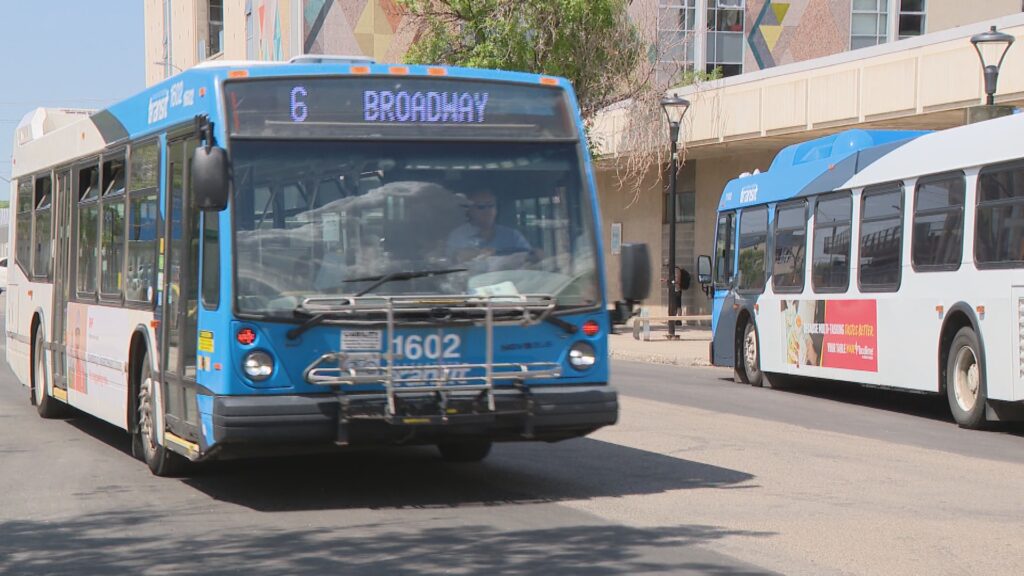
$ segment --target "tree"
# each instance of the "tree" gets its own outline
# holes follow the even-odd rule
[[[635,21],[655,22],[656,3],[634,7],[631,0],[399,0],[416,28],[417,38],[406,54],[407,63],[430,63],[521,71],[566,77],[573,84],[588,134],[598,113],[612,105],[627,109],[628,122],[616,135],[616,146],[610,147],[590,136],[590,149],[595,152],[613,148],[621,187],[631,190],[635,202],[644,173],[664,160],[668,145],[668,130],[661,116],[659,101],[668,89],[680,84],[681,65],[667,66],[661,55],[686,53],[678,49],[690,38],[677,38],[672,46],[664,38],[646,37]],[[683,82],[703,79],[692,75]]]

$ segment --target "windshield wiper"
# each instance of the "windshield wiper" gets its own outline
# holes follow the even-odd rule
[[[294,315],[309,315],[308,319],[300,325],[291,329],[286,333],[286,337],[290,340],[294,340],[307,330],[323,322],[331,313],[323,312],[312,315],[301,305],[294,310]]]
[[[364,277],[344,280],[345,283],[365,282],[370,281],[374,283],[354,294],[354,297],[362,296],[379,287],[384,284],[394,281],[401,281],[419,278],[443,275],[466,271],[468,268],[450,268],[448,269],[429,270],[406,272],[395,272],[383,275]]]

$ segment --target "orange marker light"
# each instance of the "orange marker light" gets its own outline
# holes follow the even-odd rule
[[[201,97],[205,97],[206,91],[205,87],[200,87],[199,90],[199,96]]]
[[[445,68],[437,67],[431,67],[427,69],[428,75],[435,76],[443,76],[447,75],[447,71]]]
[[[369,74],[370,70],[369,66],[350,66],[350,73],[355,74]]]
[[[249,72],[246,70],[232,70],[228,72],[228,78],[245,78],[249,76]]]
[[[407,75],[409,72],[409,68],[402,66],[393,66],[389,68],[389,73],[399,75]]]
[[[539,81],[542,84],[555,86],[553,85],[558,85],[558,81],[556,78],[546,77],[541,77]]]
[[[984,305],[980,305],[976,307],[976,310],[979,315],[984,315],[985,313],[985,307]]]

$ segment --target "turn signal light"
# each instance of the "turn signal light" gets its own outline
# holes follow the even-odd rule
[[[237,332],[236,337],[237,341],[241,344],[247,346],[253,344],[256,338],[256,334],[254,330],[250,328],[242,328]]]
[[[593,320],[589,320],[583,324],[582,331],[586,336],[591,337],[597,335],[600,331],[600,327],[597,322]]]

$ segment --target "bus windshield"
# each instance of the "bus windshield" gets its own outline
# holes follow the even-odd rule
[[[489,295],[544,294],[554,296],[559,307],[595,306],[600,302],[592,208],[582,186],[579,153],[575,144],[564,142],[362,141],[312,141],[240,139],[232,144],[236,296],[237,311],[248,315],[292,317],[293,310],[309,297],[337,295]]]

